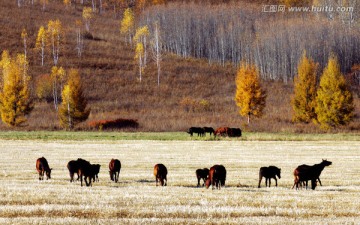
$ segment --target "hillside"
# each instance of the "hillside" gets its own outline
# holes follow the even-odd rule
[[[28,33],[28,46],[30,65],[30,72],[34,82],[33,92],[35,93],[37,81],[44,74],[49,74],[52,66],[51,57],[47,54],[44,67],[40,67],[40,57],[33,50],[37,33],[40,26],[46,26],[49,20],[59,19],[65,28],[66,38],[61,50],[59,65],[65,68],[76,68],[80,69],[91,112],[88,121],[103,119],[130,118],[138,120],[141,131],[180,131],[185,130],[190,126],[219,126],[244,127],[246,120],[239,116],[234,101],[236,67],[226,62],[224,66],[216,63],[209,64],[206,59],[182,58],[171,53],[165,54],[163,58],[160,86],[157,86],[156,69],[154,62],[150,62],[147,67],[142,82],[139,82],[132,47],[125,42],[119,31],[120,20],[109,11],[95,17],[91,24],[90,33],[84,41],[84,51],[82,57],[78,57],[75,48],[75,21],[81,19],[81,8],[72,6],[67,8],[60,2],[51,2],[43,12],[39,4],[25,6],[18,8],[15,1],[0,1],[0,24],[3,29],[0,32],[0,51],[8,49],[13,55],[24,51],[20,34],[24,27]],[[319,132],[318,128],[313,125],[293,125],[291,119],[290,96],[292,92],[292,81],[285,84],[280,81],[263,81],[268,94],[265,116],[261,119],[255,119],[247,130],[263,131],[306,132]],[[52,102],[36,100],[35,108],[29,117],[28,126],[17,129],[32,130],[55,130],[60,129],[57,115]],[[360,121],[358,117],[349,126],[339,130],[346,131],[351,131],[360,129]],[[87,121],[79,126],[79,129],[88,129]],[[0,129],[5,130],[11,129],[1,123]],[[358,98],[355,98],[358,113],[360,105]],[[198,104],[202,100],[203,104]]]

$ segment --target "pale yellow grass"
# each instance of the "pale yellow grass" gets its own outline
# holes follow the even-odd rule
[[[209,142],[195,141],[122,141],[110,142],[72,141],[64,142],[20,141],[4,141],[0,142],[1,155],[0,162],[0,224],[360,224],[360,142],[341,142],[337,141],[315,142],[273,142],[213,141]],[[331,161],[333,165],[324,169],[321,179],[324,186],[311,190],[292,190],[292,171],[297,165],[305,163],[312,164],[319,163],[323,157]],[[80,182],[70,183],[66,165],[68,161],[79,157],[86,159],[93,163],[101,163],[100,181],[91,187],[80,187]],[[220,190],[196,188],[195,169],[209,167],[214,164],[223,164],[228,171],[226,187]],[[257,188],[259,166],[275,165],[282,168],[282,177],[279,181],[279,187]],[[39,182],[35,169],[35,160],[42,156],[46,157],[53,171],[51,180]],[[156,187],[152,172],[155,163],[164,163],[169,170],[167,187]],[[107,165],[111,158],[119,158],[123,164],[118,185],[110,182]]]

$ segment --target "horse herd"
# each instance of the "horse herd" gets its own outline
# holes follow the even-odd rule
[[[292,187],[298,189],[303,186],[307,189],[308,185],[308,181],[311,181],[311,187],[314,191],[317,185],[317,181],[321,185],[320,175],[324,168],[331,165],[333,163],[324,159],[319,164],[315,164],[311,166],[306,164],[300,165],[293,171],[294,179],[294,183]],[[92,186],[92,182],[99,181],[98,176],[100,169],[100,164],[93,164],[83,159],[79,158],[76,160],[72,160],[68,162],[67,167],[69,171],[70,178],[70,182],[73,182],[75,173],[77,174],[77,180],[80,180],[82,187],[84,178],[86,186]],[[202,169],[197,169],[195,173],[197,178],[197,186],[200,187],[200,181],[203,180],[202,186],[208,188],[212,185],[212,189],[219,189],[223,186],[225,186],[226,174],[226,168],[222,165],[213,165],[210,169],[206,168]],[[263,176],[265,179],[265,185],[269,187],[271,186],[271,179],[275,180],[275,185],[278,186],[277,178],[281,179],[281,169],[275,166],[271,166],[267,167],[261,167],[259,171],[259,177],[258,188],[261,188],[261,183]],[[161,186],[167,186],[167,178],[168,170],[164,164],[156,164],[153,171],[157,187],[159,182]],[[52,168],[50,168],[46,159],[43,157],[37,159],[36,166],[39,176],[39,180],[43,180],[46,174],[47,179],[51,179],[51,174]],[[109,171],[110,179],[116,183],[118,181],[121,168],[121,162],[117,159],[111,159],[109,163]]]
[[[209,133],[211,137],[212,133],[215,136],[220,136],[237,137],[241,137],[242,133],[241,129],[239,128],[221,127],[220,127],[215,130],[211,127],[190,127],[187,132],[188,134],[189,132],[190,136],[193,136],[194,132],[198,136],[202,137],[206,135],[206,133]]]

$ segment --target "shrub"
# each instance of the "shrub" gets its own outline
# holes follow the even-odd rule
[[[132,119],[128,119],[118,118],[120,119],[110,120],[98,120],[90,121],[88,124],[90,128],[99,130],[114,129],[132,128],[136,128],[135,129],[139,127],[139,122],[138,124],[137,120]]]

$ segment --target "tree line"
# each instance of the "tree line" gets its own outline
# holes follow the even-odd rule
[[[308,123],[313,122],[319,125],[321,129],[326,130],[349,124],[354,119],[354,108],[353,95],[348,86],[343,75],[340,70],[340,66],[336,56],[330,55],[326,66],[321,74],[319,82],[316,80],[319,73],[318,64],[304,52],[298,65],[297,72],[294,82],[294,92],[290,102],[293,109],[293,122],[300,123]],[[239,109],[240,115],[247,116],[248,123],[250,123],[250,117],[261,117],[266,104],[266,92],[261,84],[259,72],[255,65],[242,62],[240,67],[237,73],[235,82],[236,86],[235,101]]]
[[[310,56],[318,62],[320,67],[324,68],[328,58],[332,52],[337,55],[343,72],[349,71],[352,65],[360,62],[359,52],[360,48],[360,29],[355,22],[350,24],[338,17],[330,19],[326,16],[318,14],[310,15],[285,13],[281,14],[262,13],[259,6],[242,4],[220,5],[214,6],[210,5],[186,4],[173,3],[149,8],[145,10],[140,19],[140,24],[149,25],[157,21],[162,29],[162,47],[166,50],[177,54],[183,57],[189,57],[206,58],[209,63],[216,62],[223,64],[230,62],[237,66],[242,61],[255,64],[259,69],[262,78],[269,80],[282,80],[286,82],[293,79],[296,73],[298,63],[304,49]]]

